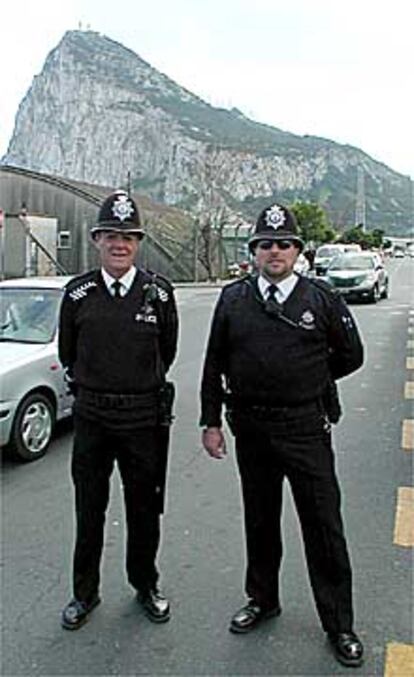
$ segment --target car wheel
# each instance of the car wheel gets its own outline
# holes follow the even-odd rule
[[[380,300],[380,294],[378,285],[375,285],[373,288],[371,293],[369,299],[370,302],[375,304],[376,303]]]
[[[30,462],[42,457],[46,452],[51,439],[55,421],[55,410],[53,405],[49,398],[43,394],[39,393],[33,393],[24,399],[19,406],[14,419],[9,446],[9,451],[13,457],[21,461]]]
[[[384,288],[382,294],[382,298],[384,299],[388,299],[389,297],[389,285],[387,281],[384,286]]]

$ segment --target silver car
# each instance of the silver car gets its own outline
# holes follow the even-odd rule
[[[389,294],[389,277],[381,259],[375,252],[367,251],[356,253],[346,253],[338,255],[330,264],[327,269],[325,279],[333,286],[340,291],[343,296],[348,299],[355,299],[364,300],[375,303],[382,298],[388,298]]]
[[[64,286],[72,278],[66,277],[29,278],[15,279],[0,282],[0,446],[5,446],[14,457],[23,461],[34,461],[45,454],[53,433],[55,422],[71,414],[72,398],[67,391],[63,376],[63,369],[57,357],[57,323]]]

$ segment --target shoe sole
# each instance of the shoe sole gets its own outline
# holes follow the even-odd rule
[[[280,616],[281,612],[280,608],[271,610],[262,615],[254,624],[245,628],[236,625],[230,624],[229,629],[231,633],[238,634],[246,634],[250,632],[256,628],[262,621],[270,619],[274,617]]]
[[[169,621],[171,617],[169,613],[164,616],[159,617],[157,616],[152,615],[145,607],[142,607],[145,615],[148,619],[154,623],[160,624],[165,623]]]
[[[339,662],[346,667],[352,667],[356,668],[361,667],[364,661],[364,659],[363,658],[352,660],[346,659],[333,648],[333,651],[334,655],[338,662]]]
[[[75,624],[66,623],[62,618],[61,622],[61,626],[66,630],[73,631],[78,629],[82,627],[89,620],[89,616],[92,611],[101,603],[101,599],[97,598],[92,604],[90,608],[85,616],[82,620]]]
[[[146,608],[145,603],[141,598],[140,592],[136,596],[137,601],[140,605],[145,615],[148,619],[154,623],[160,624],[165,623],[169,621],[171,617],[169,608],[168,611],[164,616],[155,616]]]

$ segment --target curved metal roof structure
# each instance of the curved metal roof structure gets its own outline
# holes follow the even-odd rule
[[[30,215],[57,217],[59,231],[69,232],[71,236],[71,248],[58,251],[58,261],[68,273],[84,273],[85,263],[88,268],[96,265],[96,254],[89,237],[90,228],[95,222],[99,205],[108,194],[113,191],[115,187],[104,187],[85,184],[12,166],[2,165],[0,169],[0,206],[8,217],[17,217],[24,207]],[[191,226],[188,218],[187,228],[181,224],[181,229],[175,229],[165,216],[161,216],[163,208],[154,204],[144,196],[133,194],[143,216],[146,232],[140,251],[140,264],[176,281],[191,280],[193,276],[193,252]],[[156,228],[152,229],[152,218],[155,214]]]

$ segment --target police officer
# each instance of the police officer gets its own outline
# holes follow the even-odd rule
[[[62,627],[71,630],[79,628],[100,601],[100,568],[106,511],[109,499],[110,477],[116,460],[121,475],[126,511],[127,533],[126,566],[128,581],[137,592],[137,598],[150,620],[157,622],[168,621],[170,612],[168,600],[159,592],[156,559],[160,538],[160,520],[166,468],[168,439],[165,393],[169,393],[165,378],[176,354],[178,321],[173,289],[165,279],[136,267],[134,263],[144,233],[136,203],[127,193],[118,190],[104,201],[99,212],[98,223],[90,232],[100,257],[101,268],[77,277],[66,288],[61,310],[59,336],[59,355],[75,396],[74,413],[75,429],[72,468],[76,509],[76,539],[73,564],[73,598],[62,612]]]
[[[294,264],[303,247],[293,213],[280,204],[271,204],[260,215],[248,246],[255,257],[257,273],[229,284],[222,291],[215,309],[205,359],[201,390],[202,410],[201,417],[203,445],[212,458],[222,459],[226,452],[222,423],[222,404],[227,404],[227,419],[235,438],[236,454],[243,495],[247,559],[245,587],[248,601],[231,619],[230,630],[235,633],[247,633],[265,619],[280,614],[279,573],[282,554],[281,524],[282,486],[285,477],[289,480],[300,520],[311,584],[321,622],[338,660],[346,666],[360,666],[364,649],[353,629],[351,570],[340,511],[340,491],[335,473],[329,414],[334,421],[339,417],[333,381],[358,369],[363,361],[363,348],[355,322],[344,302],[329,286],[294,273]]]

